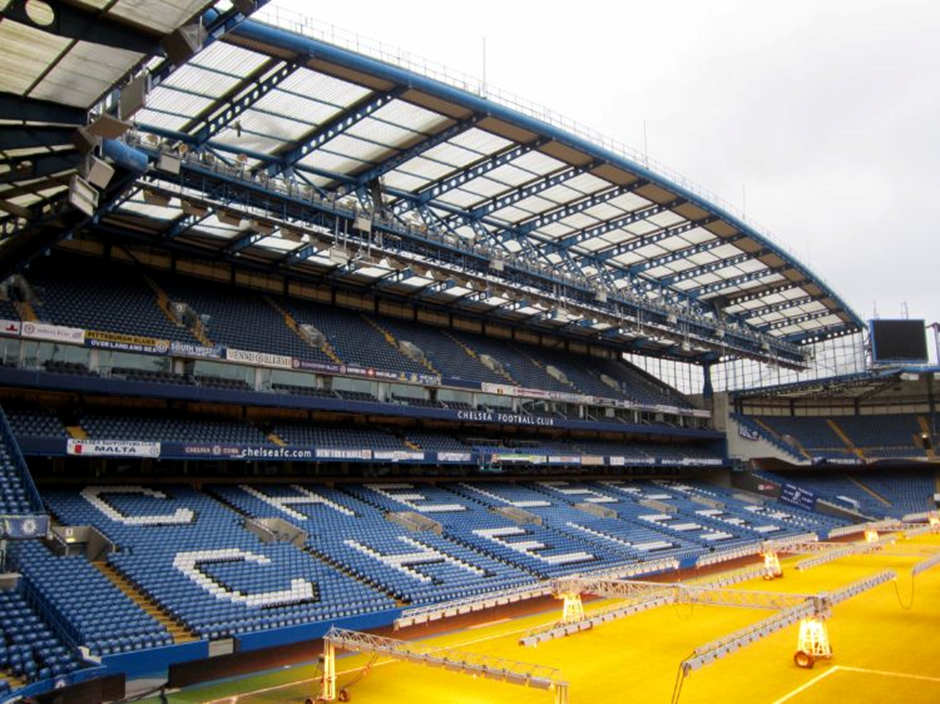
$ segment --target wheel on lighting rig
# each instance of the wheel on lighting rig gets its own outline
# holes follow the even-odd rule
[[[348,689],[343,688],[338,691],[338,701],[343,702],[347,702],[351,700],[351,695]]]
[[[798,650],[794,656],[794,661],[797,666],[806,669],[812,669],[815,662],[815,658],[812,654],[802,650]]]

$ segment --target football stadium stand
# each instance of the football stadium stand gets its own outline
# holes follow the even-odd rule
[[[938,506],[936,366],[873,364],[836,377],[820,357],[835,343],[846,360],[866,357],[865,323],[823,279],[748,221],[645,157],[523,102],[411,64],[400,55],[320,37],[310,23],[265,13],[265,0],[153,2],[0,3],[0,59],[24,61],[0,81],[0,264],[0,701],[49,696],[88,702],[70,688],[103,677],[162,685],[180,674],[221,677],[315,653],[329,628],[388,629],[409,609],[441,609],[434,619],[549,595],[554,578],[645,576],[678,566],[683,578],[720,563],[755,566],[766,540],[852,536],[883,517],[927,523]]]

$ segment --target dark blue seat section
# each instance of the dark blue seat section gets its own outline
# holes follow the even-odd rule
[[[891,515],[902,516],[909,513],[922,513],[926,511],[935,510],[936,504],[933,498],[936,488],[936,480],[932,472],[899,469],[890,471],[872,469],[854,474],[858,481],[876,492],[891,504]]]
[[[790,473],[784,473],[761,470],[758,475],[780,484],[788,483],[809,490],[821,498],[842,507],[855,509],[855,503],[863,514],[878,518],[886,517],[901,518],[908,513],[921,513],[935,509],[933,498],[936,489],[934,473],[929,470],[878,469],[869,467],[853,470],[850,475],[840,469],[802,470]],[[888,503],[880,501],[862,486],[874,491]],[[842,496],[852,500],[847,502]]]
[[[0,515],[28,515],[41,510],[41,507],[34,505],[26,474],[26,468],[19,465],[14,452],[15,448],[6,442],[4,436],[0,432]]]
[[[18,678],[31,682],[73,672],[83,666],[79,653],[62,639],[33,607],[25,595],[17,590],[0,590],[0,671],[8,671]]]
[[[417,430],[409,430],[405,432],[407,440],[426,451],[441,452],[456,452],[465,453],[471,451],[471,447],[458,439],[446,433]]]
[[[25,275],[40,303],[35,307],[38,317],[43,321],[59,325],[112,332],[150,336],[162,339],[199,344],[188,329],[171,321],[158,306],[156,293],[143,278],[141,269],[116,262],[101,263],[91,258],[54,255],[36,262]]]
[[[60,557],[55,555],[39,541],[17,543],[13,548],[14,564],[24,579],[28,581],[33,591],[56,615],[59,621],[70,626],[81,643],[87,646],[94,655],[102,656],[135,650],[171,645],[174,641],[168,631],[155,619],[143,611],[82,555]]]
[[[313,361],[327,363],[331,361],[325,353],[305,341],[294,331],[289,328],[283,315],[263,297],[263,293],[231,285],[226,285],[188,277],[160,274],[154,277],[173,300],[186,302],[199,316],[208,316],[205,328],[208,337],[213,343],[244,350],[261,351]]]
[[[89,413],[81,417],[81,425],[92,439],[113,440],[137,440],[161,442],[222,443],[249,445],[272,444],[260,430],[241,420],[216,420],[181,418],[168,418],[164,416],[128,415]]]
[[[833,419],[857,447],[861,448],[867,458],[880,459],[926,458],[926,450],[914,444],[914,438],[921,435],[922,431],[916,415],[907,414],[898,415],[842,416]]]
[[[622,393],[629,400],[646,405],[662,405],[675,406],[681,408],[691,408],[692,404],[678,391],[659,381],[650,375],[624,361],[591,358],[585,366],[591,373],[599,376],[603,374],[618,382]]]
[[[6,299],[0,299],[0,319],[7,320],[19,320],[19,314],[13,301]]]
[[[16,437],[34,437],[57,438],[68,437],[68,431],[57,415],[49,411],[30,408],[13,408],[5,407],[4,409],[11,428]]]
[[[310,324],[321,331],[339,359],[346,364],[395,372],[427,374],[434,370],[444,377],[471,382],[509,383],[509,379],[484,367],[478,356],[485,354],[495,358],[514,382],[528,388],[632,400],[640,403],[691,406],[681,394],[625,362],[602,359],[555,350],[392,318],[372,315],[304,299],[281,296],[214,281],[59,253],[32,266],[26,276],[36,292],[36,311],[41,320],[61,325],[147,336],[199,344],[189,329],[170,320],[157,304],[157,291],[147,283],[146,275],[172,300],[187,303],[198,316],[204,316],[207,335],[213,343],[245,350],[272,353],[322,363],[336,362],[329,354],[303,340],[298,333],[290,328],[284,313],[288,313],[298,325]],[[422,350],[431,368],[402,354],[396,344],[408,340]],[[134,380],[184,383],[179,379],[136,375]],[[566,375],[567,384],[547,373],[551,365]],[[13,304],[4,301],[8,316],[17,318]],[[614,389],[601,380],[604,373],[619,385]],[[54,365],[53,370],[81,373],[78,369],[69,370]]]
[[[229,637],[261,630],[325,621],[393,608],[394,601],[289,543],[265,543],[245,529],[243,518],[207,495],[184,486],[152,490],[141,487],[87,488],[80,492],[53,491],[46,494],[47,503],[65,524],[94,526],[120,546],[120,552],[109,554],[109,563],[190,630],[205,638]]]
[[[369,427],[356,427],[348,425],[317,425],[310,423],[284,423],[276,423],[273,428],[275,434],[289,445],[299,445],[326,448],[376,449],[401,450],[407,449],[401,439],[379,428]]]
[[[444,378],[456,379],[471,382],[507,383],[506,379],[487,368],[476,358],[467,353],[466,349],[456,342],[443,330],[427,325],[391,318],[377,318],[378,322],[398,338],[412,343],[422,350],[426,358],[431,364]]]
[[[827,419],[819,417],[775,417],[762,417],[758,419],[785,441],[793,438],[815,458],[830,459],[853,459],[857,456],[849,450],[843,441],[828,423]]]
[[[452,336],[479,355],[486,354],[500,362],[504,370],[517,383],[526,388],[540,389],[577,394],[577,389],[571,385],[562,383],[547,373],[545,369],[534,362],[531,354],[522,352],[507,341],[463,332],[453,332]]]
[[[293,316],[298,323],[312,325],[323,334],[338,357],[346,364],[395,372],[411,372],[421,374],[431,374],[430,369],[407,357],[388,341],[383,333],[372,325],[359,313],[346,309],[319,304],[311,301],[293,298],[279,298],[278,303]]]

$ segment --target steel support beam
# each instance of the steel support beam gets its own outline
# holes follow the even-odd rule
[[[227,95],[218,100],[208,109],[206,117],[195,120],[196,124],[205,123],[193,136],[195,149],[200,149],[210,140],[273,90],[282,82],[300,68],[300,64],[295,61],[282,63],[273,59],[266,62],[243,81]],[[187,126],[182,130],[189,133],[193,127]]]
[[[266,158],[271,162],[267,168],[268,175],[276,175],[293,166],[301,160],[350,128],[374,114],[405,92],[406,88],[398,88],[388,93],[373,93],[361,99],[335,117],[320,126],[300,139],[295,146],[283,152]]]
[[[361,185],[365,185],[398,168],[412,159],[433,148],[448,141],[472,128],[486,116],[479,114],[475,114],[470,117],[455,123],[403,149],[396,155],[385,160],[380,164],[356,175],[357,183]]]
[[[583,242],[602,236],[614,230],[619,229],[672,209],[686,202],[685,198],[678,198],[664,204],[655,204],[638,209],[618,218],[587,228],[561,238],[554,243],[558,248],[564,248],[576,246]]]
[[[742,310],[736,314],[746,319],[762,317],[774,313],[820,301],[824,297],[818,296],[804,296],[794,299],[789,299],[776,303],[767,305],[757,308]]]
[[[768,324],[753,326],[757,329],[766,332],[777,330],[793,325],[811,321],[837,314],[840,311],[826,309],[824,310],[800,315],[795,317],[773,322]]]
[[[433,200],[452,190],[456,189],[470,181],[511,162],[518,158],[543,145],[548,140],[538,139],[532,143],[508,148],[496,154],[482,159],[460,170],[456,173],[415,193],[415,199],[418,204],[434,205]],[[399,215],[412,206],[412,203],[399,201],[395,204],[394,211]]]
[[[594,162],[584,167],[567,167],[546,176],[541,177],[501,195],[495,197],[469,211],[468,219],[472,221],[480,220],[504,208],[559,185],[580,175],[599,164],[599,162]]]
[[[628,186],[615,187],[601,191],[552,209],[533,218],[515,226],[514,230],[519,234],[524,236],[531,232],[575,214],[581,213],[593,207],[607,202],[623,195],[628,194],[649,183],[646,179],[640,179]]]
[[[768,250],[763,249],[752,253],[744,253],[714,262],[712,262],[678,272],[675,274],[658,280],[659,285],[664,286],[670,286],[677,283],[698,277],[705,274],[724,269],[728,267],[735,266],[769,254]]]
[[[82,160],[81,155],[73,151],[60,151],[40,154],[8,160],[6,164],[10,167],[10,171],[0,172],[0,180],[1,184],[29,181],[78,168]]]
[[[8,150],[38,148],[66,145],[71,145],[73,136],[76,131],[72,128],[67,128],[48,126],[0,125],[0,150],[6,151]]]
[[[86,123],[88,114],[86,110],[48,101],[17,96],[10,93],[0,93],[0,119],[22,122],[43,122],[63,124],[83,125]]]

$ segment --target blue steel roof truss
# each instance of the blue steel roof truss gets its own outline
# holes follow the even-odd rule
[[[355,212],[333,207],[333,201],[304,202],[290,194],[272,193],[264,182],[249,183],[186,163],[178,178],[151,172],[141,180],[155,188],[183,185],[205,195],[205,205],[241,208],[329,232],[352,233],[352,220],[365,210],[372,219],[384,253],[424,257],[428,263],[450,263],[500,286],[529,287],[573,304],[590,305],[640,323],[664,328],[656,337],[698,336],[698,358],[740,354],[765,358],[767,349],[787,364],[801,361],[789,344],[858,327],[858,317],[806,269],[739,220],[637,164],[501,106],[409,72],[316,40],[250,21],[237,26],[234,17],[211,16],[214,40],[227,28],[236,45],[243,36],[256,54],[270,48],[264,63],[176,132],[142,124],[140,128],[196,150],[243,155],[258,162],[269,177],[283,173],[304,180],[312,189],[336,198],[352,192],[360,205]],[[268,152],[252,152],[213,139],[312,58],[372,77],[387,89],[372,89],[305,134]],[[409,92],[449,103],[463,111],[436,113],[446,126],[427,129],[395,122],[408,137],[398,141],[355,135],[360,144],[382,149],[381,159],[348,155],[347,163],[367,164],[363,169],[300,163],[359,124],[375,132],[375,115],[384,108],[415,103]],[[426,176],[428,166],[414,160],[435,147],[453,148],[472,130],[488,132],[490,119],[512,126],[531,136],[520,142],[497,130],[503,141],[451,166],[444,175]],[[555,143],[585,155],[585,161],[522,171],[496,193],[501,180],[486,182],[486,191],[464,189],[489,173],[539,154],[552,155]],[[621,170],[632,179],[584,190],[568,189],[562,197],[538,200],[510,219],[499,219],[499,212],[587,173],[600,180],[603,166]],[[713,224],[707,240],[669,245],[624,264],[618,257]],[[247,253],[266,236],[251,229],[223,242],[216,251],[223,258]],[[165,241],[176,241],[208,216],[181,215],[162,231]],[[322,248],[308,243],[278,257],[279,267],[297,266]],[[769,333],[839,314],[843,327],[827,325],[780,337]],[[808,292],[791,302],[764,301],[767,296],[811,284],[824,295]],[[388,289],[414,275],[408,268],[375,278],[373,285]],[[736,274],[733,268],[775,254],[782,264]],[[454,297],[454,305],[484,303],[493,295],[488,289]],[[407,175],[421,186],[388,187],[381,182],[390,174]],[[38,138],[0,128],[0,143],[17,144]],[[413,210],[431,232],[415,231],[401,217]],[[558,237],[541,230],[566,225],[568,218],[582,226]],[[677,355],[678,343],[664,346],[637,341],[635,346]],[[434,281],[414,294],[428,297],[450,288]],[[635,193],[642,203],[630,210],[611,201]],[[826,301],[826,309],[807,313],[798,306],[807,301]],[[690,258],[729,245],[711,262]],[[756,309],[727,310],[750,299],[762,302]],[[746,238],[758,246],[746,250],[732,246]],[[475,243],[456,235],[461,228],[471,229]],[[762,316],[782,312],[784,319],[763,323]],[[166,64],[156,72],[157,85],[169,74]],[[505,258],[503,269],[493,271],[493,257]],[[573,321],[563,329],[588,329],[581,321]],[[354,268],[335,268],[331,275],[343,276]],[[759,282],[783,274],[792,281]],[[649,274],[660,267],[667,267],[666,276]],[[636,193],[648,185],[659,194]],[[459,189],[460,199],[441,198]],[[685,281],[696,282],[691,288],[675,287]],[[599,287],[610,299],[600,304]],[[437,171],[450,162],[433,161]],[[456,153],[475,154],[469,146]],[[583,226],[585,216],[598,222]],[[658,217],[676,215],[671,223]],[[46,168],[33,164],[34,174]],[[452,232],[450,243],[440,236]]]

